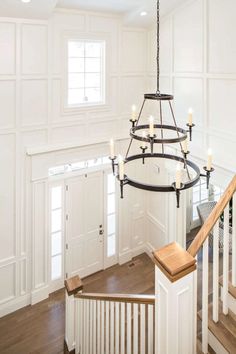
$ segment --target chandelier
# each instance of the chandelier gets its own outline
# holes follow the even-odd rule
[[[212,167],[212,153],[210,149],[208,151],[207,166],[203,167],[205,174],[201,173],[199,167],[193,162],[188,159],[189,152],[188,147],[188,140],[192,141],[193,121],[193,112],[190,108],[188,115],[187,129],[178,128],[172,104],[174,97],[169,94],[162,94],[160,90],[160,0],[157,0],[157,55],[156,59],[157,63],[157,89],[155,93],[150,93],[144,94],[144,99],[139,114],[136,114],[136,107],[132,105],[132,115],[130,121],[132,126],[130,130],[130,141],[125,158],[115,156],[115,148],[113,139],[110,140],[110,159],[112,163],[112,169],[120,183],[121,198],[123,198],[123,192],[125,184],[136,188],[148,191],[157,192],[176,192],[177,208],[180,206],[180,192],[192,187],[199,181],[200,177],[206,177],[208,190],[209,186],[210,175],[214,170]],[[169,185],[149,184],[134,178],[130,178],[126,172],[126,168],[132,161],[140,160],[143,165],[147,159],[159,159],[176,162],[176,167],[175,180]],[[144,114],[144,109],[146,104],[151,101],[155,102],[159,111],[159,121],[156,125],[153,115],[149,117],[149,121],[144,124],[140,124]],[[173,125],[164,124],[163,117],[163,113],[164,105],[167,105]],[[178,155],[166,152],[168,146],[179,143],[181,155]],[[130,155],[130,150],[134,141],[140,142],[140,152],[134,155]],[[155,152],[155,146],[159,146],[158,152]]]

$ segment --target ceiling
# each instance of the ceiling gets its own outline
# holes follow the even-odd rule
[[[148,26],[155,18],[155,14],[156,0],[33,0],[29,3],[24,3],[20,0],[0,0],[0,16],[9,17],[37,18],[46,19],[50,16],[55,8],[60,8],[84,10],[115,13],[123,16],[125,24],[129,25]],[[185,0],[161,0],[161,11],[163,15],[167,13],[184,1]],[[140,16],[141,11],[146,11],[148,16]]]

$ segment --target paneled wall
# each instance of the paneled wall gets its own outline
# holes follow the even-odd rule
[[[60,12],[55,13],[49,21],[35,21],[19,19],[0,18],[0,159],[2,168],[0,190],[0,219],[1,237],[0,260],[0,316],[32,302],[36,302],[47,295],[48,272],[46,214],[45,208],[47,183],[42,168],[67,158],[63,150],[64,145],[77,146],[90,143],[106,142],[111,137],[126,137],[128,133],[130,108],[133,103],[140,105],[146,78],[146,31],[138,28],[123,28],[121,19],[115,16],[81,12]],[[70,37],[106,39],[107,45],[107,104],[99,109],[89,109],[67,110],[64,104],[65,76],[65,40]],[[25,151],[30,148],[38,149],[42,146],[45,153],[30,158]],[[54,146],[58,149],[58,153],[48,158],[47,149],[54,150]],[[78,148],[74,153],[73,159],[77,160]],[[95,155],[97,151],[97,146],[91,146]],[[41,165],[36,162],[37,158],[44,160]],[[32,189],[32,179],[37,182]]]
[[[236,9],[236,4],[234,0],[189,0],[162,19],[161,30],[161,76],[162,90],[175,95],[175,112],[179,125],[184,127],[187,121],[188,108],[192,107],[194,111],[194,123],[196,124],[191,149],[193,156],[200,159],[205,158],[208,148],[212,147],[215,167],[229,175],[236,171],[236,157],[234,153],[236,142],[236,129],[235,125],[236,109],[233,98],[236,92],[236,45],[234,39],[236,28],[234,16]],[[148,69],[149,83],[150,89],[154,89],[155,59],[155,28],[149,31]],[[222,180],[222,185],[228,182]]]
[[[216,170],[212,177],[212,181],[217,185],[225,187],[236,170],[236,157],[235,153],[236,147],[236,108],[233,97],[236,93],[236,46],[234,38],[236,27],[234,15],[236,11],[236,4],[234,0],[189,0],[161,19],[161,93],[173,93],[175,97],[174,108],[179,127],[186,127],[189,106],[194,109],[194,124],[193,141],[190,146],[192,157],[200,166],[205,166],[207,151],[210,146],[213,151],[214,166]],[[163,242],[172,241],[174,229],[178,229],[183,235],[185,228],[184,221],[186,216],[182,213],[181,224],[178,216],[174,215],[174,210],[168,209],[167,215],[171,215],[171,219],[163,219],[163,215],[155,208],[153,203],[158,203],[158,196],[149,194],[147,204],[147,235],[150,243],[159,246]],[[156,53],[156,30],[154,26],[149,30],[148,39],[148,89],[155,92],[156,86],[155,78],[156,72],[156,65],[155,61]],[[169,113],[165,111],[165,122],[169,122],[170,118]],[[159,203],[165,207],[167,201],[159,201]],[[174,200],[170,199],[169,205],[173,206]],[[176,224],[173,220],[177,220],[178,228]]]

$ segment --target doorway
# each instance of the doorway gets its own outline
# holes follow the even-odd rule
[[[101,270],[116,264],[118,260],[117,243],[117,213],[118,209],[117,204],[115,178],[109,169],[99,170],[87,170],[79,174],[62,178],[59,181],[50,183],[49,187],[50,211],[50,268],[50,277],[51,283],[50,290],[54,291],[63,287],[64,279],[78,274],[82,278]]]

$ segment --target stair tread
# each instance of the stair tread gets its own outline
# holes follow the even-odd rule
[[[230,271],[229,274],[229,292],[232,296],[233,297],[236,299],[236,286],[235,288],[232,284],[232,271]],[[223,285],[223,277],[222,275],[219,279],[219,282],[222,287]]]
[[[209,318],[208,327],[209,329],[212,333],[219,341],[222,345],[228,352],[232,354],[236,354],[236,317],[230,310],[228,315],[227,316],[223,314],[222,309],[222,304],[219,304],[219,322],[215,323],[212,318],[212,311],[213,305],[209,303]],[[198,311],[198,315],[202,320],[202,311]]]

